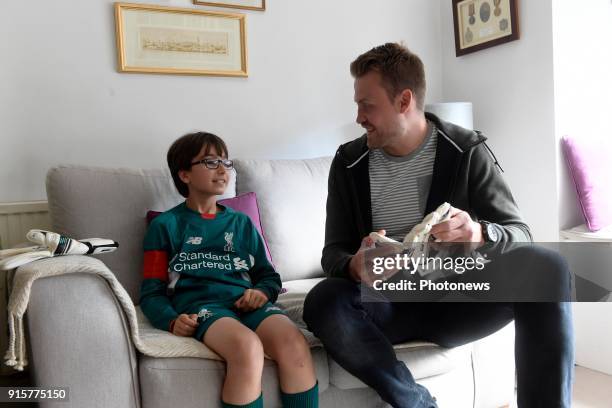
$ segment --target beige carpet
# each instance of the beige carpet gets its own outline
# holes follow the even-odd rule
[[[573,391],[573,397],[572,408],[612,408],[612,376],[596,371],[579,366],[575,366],[575,379]],[[516,401],[510,408],[517,408]]]

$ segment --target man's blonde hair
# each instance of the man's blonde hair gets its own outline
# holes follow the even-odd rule
[[[351,63],[350,68],[351,73],[354,78],[359,78],[374,70],[380,73],[382,80],[382,84],[391,100],[406,89],[410,89],[415,97],[417,108],[423,111],[426,91],[426,84],[424,66],[420,58],[403,45],[396,43],[387,43],[376,47],[359,56]]]

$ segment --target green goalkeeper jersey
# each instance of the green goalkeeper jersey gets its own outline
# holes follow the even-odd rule
[[[235,301],[240,298],[246,289],[255,288],[265,293],[271,302],[275,302],[281,287],[280,277],[267,258],[263,240],[248,216],[224,206],[211,218],[188,208],[185,202],[152,219],[144,240],[144,279],[141,286],[140,303],[143,312],[156,328],[168,330],[170,322],[180,314],[211,304],[232,306]]]

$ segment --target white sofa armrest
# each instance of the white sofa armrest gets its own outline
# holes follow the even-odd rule
[[[72,273],[63,275],[41,278],[33,282],[27,316],[28,340],[31,347],[31,357],[35,383],[39,386],[69,387],[69,407],[119,407],[140,407],[140,400],[136,350],[133,346],[124,312],[105,278],[89,273]],[[47,407],[46,403],[41,403],[40,407]]]

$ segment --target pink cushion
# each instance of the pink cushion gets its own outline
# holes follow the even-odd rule
[[[612,224],[612,143],[608,142],[588,140],[579,140],[567,136],[562,139],[562,146],[577,192],[579,202],[589,230],[596,231]]]
[[[272,263],[272,259],[264,233],[261,224],[259,208],[257,202],[256,194],[253,192],[248,192],[232,198],[220,200],[217,202],[220,204],[231,208],[237,211],[244,213],[249,216],[258,231],[263,239],[267,258]],[[147,222],[150,223],[152,219],[161,214],[161,212],[155,211],[147,211]]]

